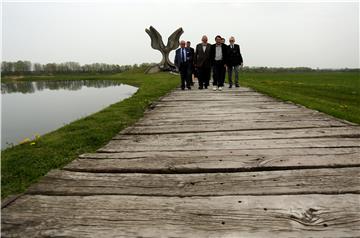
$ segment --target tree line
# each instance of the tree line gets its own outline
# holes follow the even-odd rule
[[[352,68],[332,69],[331,68],[327,69],[323,68],[323,69],[318,68],[316,69],[308,67],[250,67],[246,66],[241,69],[242,72],[263,73],[279,73],[284,72],[295,73],[316,72],[360,72],[360,68]]]
[[[39,74],[55,74],[78,73],[118,73],[134,69],[145,68],[150,66],[154,64],[147,63],[128,65],[109,64],[103,63],[96,63],[80,65],[80,63],[76,62],[52,63],[43,64],[37,63],[33,63],[29,61],[24,61],[20,60],[15,62],[3,61],[1,65],[1,75],[9,75],[13,74],[16,75]]]
[[[78,73],[119,73],[135,69],[145,69],[156,64],[153,63],[146,63],[130,65],[120,65],[116,64],[96,63],[80,65],[78,62],[50,63],[44,64],[37,63],[33,63],[29,61],[22,61],[20,60],[15,62],[3,61],[1,65],[1,75],[23,75],[34,74],[34,75],[41,74],[55,74]],[[247,66],[242,68],[242,72],[268,73],[285,72],[291,72],[295,73],[308,72],[359,72],[358,68],[330,69],[315,69],[308,67],[249,67]]]

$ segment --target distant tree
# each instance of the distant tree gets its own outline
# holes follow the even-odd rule
[[[14,72],[14,63],[12,62],[3,61],[1,65],[1,72],[5,74],[11,73]]]
[[[34,63],[34,73],[42,73],[44,70],[44,68],[42,64],[38,63]]]
[[[45,65],[44,66],[44,71],[45,73],[49,73],[52,74],[57,72],[57,64],[55,63],[49,63]]]
[[[31,62],[29,61],[20,61],[20,60],[14,63],[14,72],[17,73],[27,73],[31,72]]]

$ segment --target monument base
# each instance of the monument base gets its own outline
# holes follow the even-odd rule
[[[172,72],[176,71],[176,67],[172,66],[164,67],[159,66],[161,65],[155,65],[148,67],[145,71],[145,73],[152,74],[152,73],[165,72],[171,71]]]

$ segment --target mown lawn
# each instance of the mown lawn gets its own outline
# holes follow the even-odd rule
[[[360,124],[360,77],[359,73],[353,72],[333,72],[329,73],[321,72],[311,72],[307,73],[243,73],[240,77],[241,85],[253,88],[258,91],[286,101],[291,101],[336,117]]]
[[[166,94],[179,85],[179,77],[166,73],[150,74],[145,74],[138,72],[129,72],[113,75],[62,75],[47,77],[42,76],[40,77],[31,76],[16,80],[114,80],[140,88],[132,97],[120,102],[113,104],[101,111],[69,124],[57,130],[40,137],[33,146],[29,143],[13,147],[2,151],[1,160],[1,186],[2,198],[6,197],[11,194],[21,193],[30,185],[35,182],[42,176],[52,169],[60,168],[76,158],[81,154],[90,152],[94,152],[108,142],[116,133],[132,124],[142,117],[145,110],[153,101]]]

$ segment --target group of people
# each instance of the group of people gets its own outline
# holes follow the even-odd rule
[[[225,39],[218,35],[214,38],[216,43],[212,45],[208,43],[208,39],[206,35],[204,35],[201,40],[202,42],[197,45],[195,49],[191,48],[191,42],[180,41],[180,48],[176,50],[175,58],[174,62],[180,74],[181,80],[181,89],[184,90],[186,88],[190,89],[193,84],[192,77],[193,73],[198,80],[199,89],[207,89],[209,86],[212,69],[213,81],[213,90],[222,90],[224,86],[226,71],[228,72],[229,88],[232,88],[233,84],[232,75],[235,74],[235,87],[239,87],[239,70],[243,65],[243,59],[241,54],[239,45],[235,43],[235,38],[230,36],[229,45],[225,45]]]

